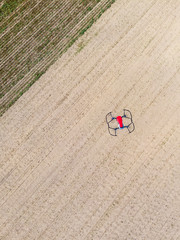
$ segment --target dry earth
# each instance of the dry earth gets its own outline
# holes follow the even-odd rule
[[[73,47],[56,62],[0,119],[1,128],[0,197],[0,240],[22,239],[95,240],[136,240],[145,239],[161,240],[180,239],[179,212],[179,166],[178,161],[180,157],[179,146],[179,130],[178,125],[180,96],[179,92],[180,42],[180,1],[172,0],[117,0],[112,6]],[[135,122],[136,130],[131,134],[120,130],[117,137],[112,137],[108,134],[105,116],[111,110],[115,115],[122,114],[123,107],[131,110]]]

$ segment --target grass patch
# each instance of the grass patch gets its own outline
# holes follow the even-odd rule
[[[79,36],[83,35],[93,24],[94,22],[94,18],[92,18],[88,25],[80,31]]]
[[[0,28],[0,34],[4,32],[6,30],[7,26],[6,26],[2,28]]]
[[[34,75],[34,79],[32,83],[28,84],[28,89],[31,85],[32,87],[32,84],[40,78],[45,72],[46,71],[40,71],[42,72],[38,72]]]
[[[7,105],[6,109],[10,108],[26,91],[42,76],[45,72],[46,70],[41,72],[37,72],[34,76],[34,79],[30,82],[28,83],[24,89],[19,92],[19,91],[15,94],[17,94],[15,98]],[[4,112],[0,113],[0,116],[4,115],[3,114],[3,113]]]
[[[83,41],[78,44],[78,48],[76,54],[80,52],[86,45]]]
[[[0,9],[0,21],[1,21],[15,10],[21,3],[25,1],[26,0],[6,0]]]

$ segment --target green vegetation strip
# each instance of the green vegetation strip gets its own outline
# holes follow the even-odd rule
[[[4,1],[4,2],[0,9],[0,21],[4,20],[4,18],[5,18],[9,15],[21,4],[23,4],[21,3],[27,0],[8,0]]]

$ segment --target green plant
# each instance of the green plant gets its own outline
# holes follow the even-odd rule
[[[26,0],[6,0],[0,9],[0,21],[11,13],[24,1]]]

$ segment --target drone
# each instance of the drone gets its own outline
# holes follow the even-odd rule
[[[127,129],[129,133],[131,133],[135,130],[135,126],[132,119],[132,115],[130,111],[126,109],[123,109],[124,113],[123,116],[121,116],[113,117],[112,112],[109,112],[106,116],[106,120],[108,127],[109,134],[113,136],[117,136],[117,132],[118,130]]]

